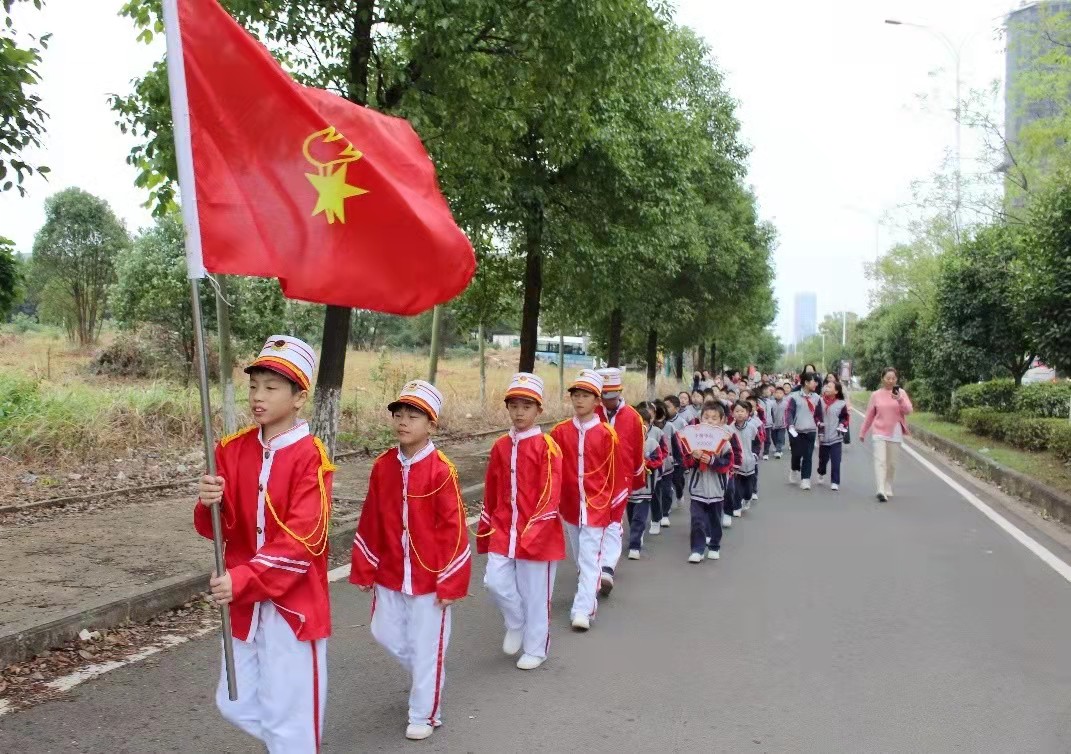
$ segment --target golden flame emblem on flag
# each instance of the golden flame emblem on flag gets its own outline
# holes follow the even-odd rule
[[[319,194],[312,216],[324,213],[330,225],[337,219],[340,223],[345,223],[345,199],[369,192],[347,183],[347,164],[360,160],[364,156],[334,126],[330,126],[312,134],[304,141],[303,153],[307,161],[317,169],[317,173],[305,173],[306,177]]]

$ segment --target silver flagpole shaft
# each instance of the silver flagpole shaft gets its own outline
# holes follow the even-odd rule
[[[193,277],[190,281],[192,299],[193,325],[195,334],[198,380],[202,413],[203,439],[207,474],[214,477],[216,473],[208,372],[200,298],[200,280]],[[238,697],[234,658],[229,605],[220,606],[223,638],[223,647],[229,697],[231,701],[236,701]],[[210,505],[216,575],[221,575],[226,572],[223,549],[220,504]]]
[[[212,476],[216,474],[207,363],[199,288],[199,282],[206,274],[203,262],[192,146],[189,106],[184,63],[184,53],[179,21],[178,0],[163,0],[162,6],[167,46],[166,58],[184,228],[188,275],[191,286],[192,317],[195,335],[197,367],[201,401],[204,448],[207,473]],[[229,699],[233,702],[238,699],[229,605],[221,605],[223,647]],[[226,571],[224,563],[220,506],[212,505],[211,514],[216,574],[222,575]]]

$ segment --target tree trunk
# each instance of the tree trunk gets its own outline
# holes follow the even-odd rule
[[[341,411],[341,398],[352,310],[346,307],[327,306],[325,312],[319,370],[314,397],[314,410],[311,430],[323,441],[330,456],[334,457]],[[374,16],[375,0],[354,0],[353,25],[347,75],[347,99],[362,106],[368,105],[368,72],[372,51],[372,31]]]
[[[229,314],[229,306],[226,300],[226,276],[221,275],[216,278],[216,299],[217,325],[219,341],[219,361],[220,383],[223,396],[221,407],[224,435],[230,435],[237,431],[237,418],[235,400],[235,387],[233,379],[234,361]]]
[[[608,366],[613,367],[621,367],[622,340],[623,328],[623,315],[620,307],[615,307],[612,311],[610,316],[608,337],[607,341],[608,345],[608,354],[607,358]]]
[[[437,305],[433,308],[428,375],[428,382],[435,384],[437,375],[437,370],[439,355],[441,348],[442,314],[442,305]]]
[[[530,204],[525,231],[526,261],[525,269],[524,288],[518,371],[534,373],[542,283],[542,240],[544,217],[542,204],[536,201]]]
[[[675,376],[678,381],[683,381],[683,372],[684,356],[683,349],[678,349],[674,355],[674,370]]]
[[[706,347],[704,343],[700,343],[697,349],[697,356],[695,368],[695,371],[702,372],[706,369]]]
[[[336,450],[338,427],[341,414],[341,399],[351,313],[351,309],[346,307],[326,306],[320,357],[320,364],[314,396],[314,407],[312,421],[312,432],[322,440],[329,454],[333,459]]]
[[[559,391],[559,400],[563,399],[565,392],[565,379],[564,375],[565,371],[565,335],[559,335],[558,354],[558,369]]]
[[[650,328],[648,333],[646,353],[647,363],[647,400],[655,400],[657,397],[656,385],[657,371],[657,352],[658,334],[656,328]]]
[[[478,326],[478,342],[480,385],[480,402],[481,410],[484,410],[486,406],[486,363],[485,340],[485,329],[482,323]]]

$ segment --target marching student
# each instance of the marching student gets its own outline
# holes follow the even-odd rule
[[[477,553],[488,555],[484,583],[504,617],[506,632],[502,651],[511,657],[524,650],[516,666],[524,670],[536,669],[546,660],[550,641],[551,600],[557,562],[565,558],[565,545],[559,510],[562,476],[561,452],[554,440],[543,434],[537,422],[542,410],[544,383],[540,377],[524,372],[514,375],[505,395],[505,402],[512,424],[508,433],[497,440],[491,449],[485,478],[484,503],[477,530]]]
[[[212,539],[211,505],[220,505],[227,571],[210,579],[211,599],[218,604],[230,604],[239,700],[230,701],[225,671],[221,671],[215,701],[224,718],[264,743],[270,753],[318,752],[327,699],[326,645],[331,629],[327,568],[327,537],[331,511],[332,465],[322,444],[311,435],[308,424],[297,417],[307,400],[316,360],[312,347],[297,338],[273,334],[246,371],[249,375],[249,405],[256,424],[221,440],[215,450],[217,475],[201,477],[193,524],[200,535]]]
[[[670,450],[673,456],[672,477],[671,481],[675,495],[675,505],[679,505],[682,501],[684,490],[684,466],[677,433],[689,424],[680,407],[679,397],[667,396],[665,402],[668,417],[666,426],[671,427]]]
[[[786,420],[787,406],[786,389],[780,385],[773,389],[773,398],[770,413],[772,424],[772,434],[774,457],[779,460],[782,456],[785,442],[787,425]]]
[[[683,419],[685,427],[691,423],[694,418],[694,408],[691,402],[691,393],[688,391],[682,391],[677,396],[678,402],[679,414]]]
[[[741,461],[733,467],[734,489],[732,512],[733,517],[740,517],[742,513],[750,508],[755,485],[758,463],[755,451],[759,430],[751,414],[751,407],[747,401],[739,400],[733,406],[733,422],[730,427],[741,447]]]
[[[711,402],[703,406],[701,423],[719,429],[721,437],[712,452],[691,448],[682,437],[682,448],[687,482],[686,486],[690,503],[691,527],[689,563],[699,563],[704,559],[719,560],[725,508],[732,505],[729,500],[728,479],[732,469],[741,459],[739,444],[732,432],[725,428],[725,416],[723,407],[717,402]]]
[[[626,502],[629,490],[624,476],[620,471],[621,462],[617,436],[610,425],[600,421],[596,411],[603,387],[603,378],[595,370],[585,369],[578,374],[568,390],[575,416],[556,425],[549,434],[562,451],[562,480],[560,510],[570,550],[578,570],[578,585],[570,612],[571,626],[578,631],[588,631],[596,615],[606,530],[611,521],[612,510]]]
[[[756,471],[750,499],[753,503],[759,499],[759,470],[761,466],[761,460],[763,447],[767,440],[767,435],[765,427],[765,415],[762,409],[760,400],[751,396],[747,401],[750,408],[749,422],[753,425],[756,437],[752,447],[756,462]],[[750,509],[750,504],[746,504],[746,508]]]
[[[658,488],[663,476],[663,465],[668,456],[664,440],[665,436],[663,431],[655,425],[650,409],[644,405],[636,409],[645,425],[644,452],[644,460],[647,476],[645,486],[630,493],[627,505],[627,514],[630,526],[630,533],[628,559],[633,560],[639,559],[648,518],[652,509],[659,510],[657,499]],[[658,521],[652,520],[650,534],[660,534],[660,528],[656,529]]]
[[[773,435],[774,421],[773,412],[775,401],[773,397],[774,389],[771,384],[763,384],[760,391],[761,398],[760,399],[764,409],[764,425],[765,437],[763,447],[763,461],[768,461],[770,457],[770,453],[773,443]]]
[[[806,372],[801,377],[801,391],[791,393],[787,399],[786,423],[790,437],[791,465],[789,483],[800,482],[800,489],[811,490],[811,476],[814,446],[819,426],[823,421],[821,412],[820,399],[814,391],[818,382],[817,375],[812,372]]]
[[[849,408],[839,384],[828,382],[823,387],[821,408],[823,416],[823,423],[819,431],[819,455],[817,484],[824,484],[827,465],[830,470],[831,491],[839,491],[843,443],[850,421]]]
[[[445,677],[444,663],[451,635],[451,606],[467,596],[471,572],[471,555],[456,468],[431,440],[444,401],[441,392],[428,382],[417,380],[407,383],[396,400],[387,405],[399,445],[381,454],[374,462],[351,553],[350,582],[365,592],[373,591],[371,634],[411,675],[406,739],[426,740],[439,725]]]
[[[596,409],[601,418],[615,430],[619,443],[619,451],[622,464],[619,468],[630,493],[642,489],[647,483],[647,475],[644,460],[644,425],[637,410],[623,400],[623,377],[621,368],[610,367],[597,370],[603,380],[602,402]],[[623,524],[627,498],[616,504],[611,512],[611,523],[607,526],[600,586],[600,596],[608,597],[614,588],[616,569],[622,553],[623,541]]]

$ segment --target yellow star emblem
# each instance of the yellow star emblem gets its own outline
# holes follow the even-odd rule
[[[356,162],[364,156],[338,131],[331,126],[309,136],[303,146],[303,153],[308,162],[318,169],[316,173],[306,173],[305,176],[316,190],[318,197],[312,216],[323,213],[332,225],[336,219],[345,224],[345,200],[351,197],[358,196],[370,192],[347,183],[347,167],[350,162]],[[336,154],[332,159],[326,159],[324,155]],[[316,156],[311,150],[314,146],[318,147]]]
[[[345,223],[345,199],[369,193],[365,190],[351,185],[346,182],[346,166],[342,165],[332,173],[322,175],[307,173],[306,177],[318,193],[318,200],[312,214],[314,216],[324,212],[329,223],[333,223],[337,217],[341,223]]]

